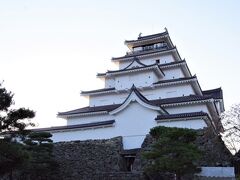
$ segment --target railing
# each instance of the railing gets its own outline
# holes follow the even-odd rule
[[[152,51],[157,50],[161,50],[159,49],[164,50],[168,49],[168,46],[166,45],[162,45],[164,46],[160,46],[156,47],[152,46],[145,47],[145,48],[141,50],[129,51],[125,54],[127,55],[138,54],[144,52]]]

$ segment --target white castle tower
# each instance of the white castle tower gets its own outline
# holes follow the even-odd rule
[[[63,126],[47,128],[41,130],[51,131],[54,142],[65,141],[95,139],[106,139],[118,136],[122,136],[124,149],[129,149],[140,148],[145,137],[153,127],[157,126],[180,127],[184,128],[201,129],[205,127],[210,127],[217,134],[220,130],[219,114],[224,111],[223,97],[221,88],[204,91],[201,89],[196,76],[192,76],[185,60],[182,60],[176,48],[171,41],[168,31],[166,29],[165,32],[157,34],[145,36],[139,36],[137,40],[129,40],[124,42],[130,50],[125,56],[112,58],[112,61],[119,64],[119,70],[112,71],[108,71],[104,73],[98,73],[97,76],[105,81],[105,88],[89,91],[82,91],[81,95],[89,98],[89,106],[74,110],[58,113],[58,117],[63,118],[67,120],[67,126]]]

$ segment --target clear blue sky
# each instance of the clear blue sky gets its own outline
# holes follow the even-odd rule
[[[15,93],[16,107],[24,106],[33,109],[37,112],[36,121],[42,126],[56,126],[65,122],[56,118],[57,112],[78,108],[87,104],[86,100],[79,95],[80,90],[88,90],[102,87],[102,83],[96,80],[96,72],[104,72],[108,69],[116,68],[111,65],[110,57],[124,55],[127,50],[123,43],[125,39],[135,39],[141,31],[143,35],[161,32],[167,27],[173,42],[177,47],[182,58],[186,59],[192,74],[196,74],[203,89],[209,89],[221,86],[224,92],[224,99],[227,110],[231,104],[240,102],[239,88],[240,66],[239,52],[240,32],[240,0],[203,0],[199,1],[195,0],[167,0],[126,0],[116,1],[104,0],[100,1],[94,0],[85,1],[81,0],[43,0],[39,1],[27,0],[0,0],[0,80],[5,80],[4,85]]]

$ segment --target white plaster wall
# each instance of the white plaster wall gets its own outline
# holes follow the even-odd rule
[[[146,135],[136,135],[131,136],[123,136],[122,138],[123,144],[123,148],[125,149],[129,149],[140,148],[146,136]]]
[[[76,117],[72,117],[67,119],[67,125],[71,125],[82,124],[96,122],[103,121],[112,120],[115,118],[108,114],[99,114],[97,115],[84,116]]]
[[[160,81],[161,80],[168,80],[181,78],[185,77],[180,67],[173,67],[175,68],[163,69],[162,69],[164,73],[164,77],[162,78],[157,77],[155,73],[151,70],[152,71],[141,71],[133,73],[126,74],[122,74],[115,76],[106,78],[105,81],[105,87],[107,88],[114,87],[117,89],[123,89],[131,87],[133,83],[138,87],[139,86],[149,86],[156,82]]]
[[[237,179],[235,177],[235,172],[234,167],[201,167],[201,172],[197,174],[198,176],[202,177],[206,177],[206,179],[211,179],[208,177],[215,177],[212,179],[229,179],[233,180]]]
[[[115,87],[115,78],[105,78],[105,88],[111,88]]]
[[[81,130],[72,131],[58,132],[52,132],[52,139],[54,142],[69,141],[81,140],[96,139],[108,139],[116,136],[114,136],[115,127],[108,127],[106,128],[100,128]]]
[[[171,114],[186,113],[193,112],[198,112],[202,111],[209,114],[210,118],[211,117],[210,113],[207,107],[206,103],[201,103],[203,104],[188,104],[179,106],[171,107],[163,107]]]
[[[159,86],[153,89],[145,90],[141,91],[141,92],[147,99],[152,100],[161,98],[161,99],[173,97],[187,96],[191,94],[195,94],[190,84],[178,84],[180,85],[166,86]],[[97,106],[113,104],[119,104],[123,102],[127,97],[129,93],[129,90],[128,92],[122,93],[96,95],[92,96],[89,97],[90,106]]]
[[[119,104],[123,102],[126,98],[128,94],[126,93],[116,93],[114,94],[106,94],[94,95],[89,97],[89,105],[92,106],[99,106],[106,105]]]
[[[140,148],[146,134],[148,134],[151,128],[157,125],[154,119],[159,113],[156,111],[148,109],[144,107],[136,102],[131,102],[125,109],[114,115],[115,122],[114,127],[102,128],[90,129],[74,131],[66,132],[53,132],[53,138],[52,138],[54,142],[63,141],[77,140],[98,139],[106,139],[118,136],[123,136],[124,147],[125,149]],[[138,112],[137,117],[136,112]]]
[[[176,121],[160,122],[156,124],[159,126],[174,127],[182,128],[195,129],[204,129],[202,128],[207,127],[207,125],[205,121],[201,119],[195,119],[193,120],[186,120]]]
[[[178,84],[180,85],[163,86],[159,86],[154,89],[146,90],[141,93],[148,99],[151,100],[162,98],[160,99],[175,97],[188,96],[192,94],[195,94],[191,85],[189,84]]]
[[[158,116],[159,112],[147,108],[141,105],[136,102],[131,102],[128,106],[117,114],[113,115],[111,119],[115,119],[115,123],[113,127],[100,128],[80,130],[65,132],[52,132],[53,136],[52,138],[54,142],[65,141],[79,140],[96,139],[107,139],[112,138],[118,136],[123,136],[123,143],[124,149],[140,148],[147,133],[149,133],[150,129],[154,127],[159,125],[171,127],[178,127],[191,128],[196,129],[206,127],[205,122],[199,119],[184,121],[186,120],[180,121],[167,122],[157,123],[154,119]],[[78,118],[80,119],[74,118],[75,124],[79,119],[79,122],[85,122],[88,120],[84,119]],[[204,109],[204,106],[197,106],[192,109],[197,108],[198,112],[201,108]],[[88,122],[93,121],[95,117],[92,116],[93,120],[89,119]],[[187,109],[191,110],[189,106]],[[173,108],[171,112],[174,112]],[[182,112],[180,109],[178,112]],[[108,117],[102,117],[103,119]]]
[[[115,88],[118,90],[124,89],[128,89],[132,87],[133,83],[136,87],[141,87],[150,86],[150,85],[155,82],[152,80],[156,80],[157,77],[156,76],[152,70],[150,71],[139,72],[128,74],[124,74],[116,76],[115,77]]]
[[[172,68],[168,68],[164,69],[161,70],[163,71],[165,75],[161,80],[163,80],[176,79],[185,77],[182,71],[181,67],[177,66],[179,67]]]
[[[170,63],[175,61],[172,54],[168,54],[160,56],[160,64]]]

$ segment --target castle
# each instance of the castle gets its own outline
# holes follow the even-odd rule
[[[41,129],[53,133],[53,142],[95,139],[109,139],[114,137],[121,136],[123,140],[123,148],[126,150],[131,149],[140,148],[144,140],[150,129],[156,126],[162,126],[201,129],[209,126],[216,135],[222,130],[219,114],[224,111],[224,106],[222,90],[219,88],[208,90],[202,90],[197,78],[197,76],[191,74],[186,61],[181,58],[176,47],[172,43],[167,28],[161,33],[145,36],[140,36],[135,40],[126,40],[125,45],[131,50],[123,56],[112,58],[112,62],[118,64],[119,70],[109,70],[104,73],[98,73],[96,77],[105,81],[105,88],[88,91],[82,91],[81,95],[89,98],[89,106],[65,112],[59,112],[57,117],[66,119],[68,125]]]

